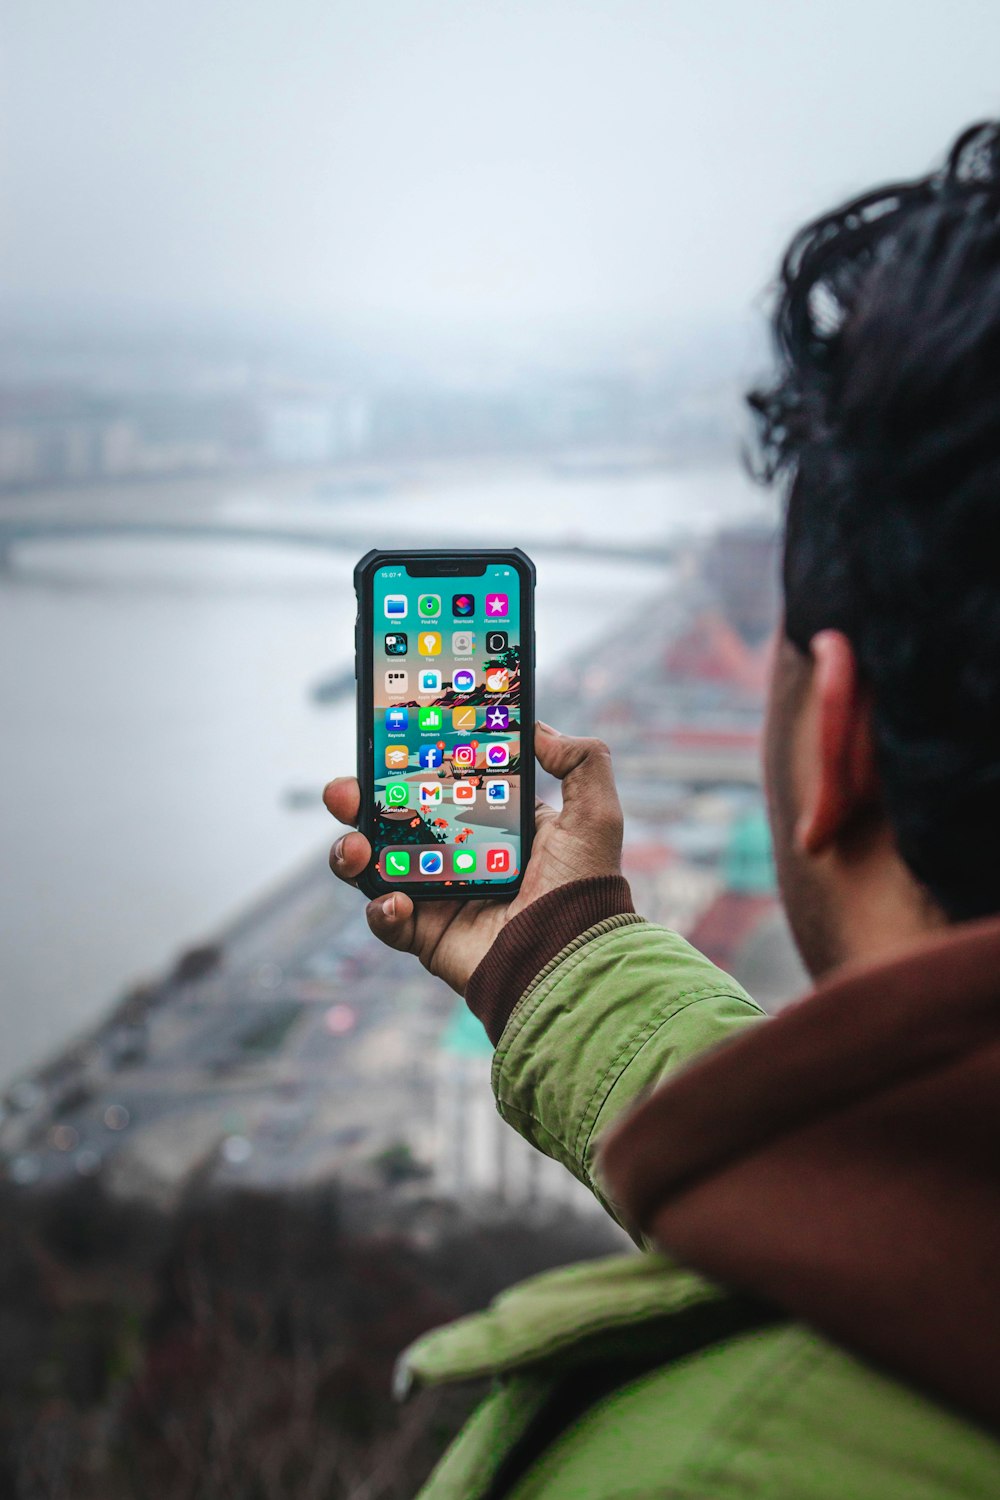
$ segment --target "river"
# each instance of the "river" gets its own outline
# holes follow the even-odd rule
[[[353,768],[353,703],[319,707],[309,695],[313,684],[350,660],[353,647],[353,555],[262,544],[103,539],[18,544],[12,573],[0,575],[0,847],[4,854],[0,886],[0,1081],[35,1063],[97,1017],[130,984],[155,975],[184,947],[203,939],[328,839],[332,829],[318,797],[329,776]],[[235,479],[199,501],[184,495],[184,515],[248,525],[317,525],[350,533],[369,532],[372,545],[392,546],[397,535],[420,533],[426,545],[531,543],[560,536],[622,544],[713,528],[725,520],[766,511],[765,503],[734,466],[724,473],[650,471],[614,478],[556,478],[538,466],[399,477],[382,498],[324,499],[274,481]],[[664,587],[663,567],[546,557],[538,566],[537,621],[542,717],[545,667],[579,650]],[[69,492],[43,498],[46,515],[113,514],[121,499]],[[156,515],[177,514],[168,486],[156,488]],[[313,805],[292,809],[285,794],[304,787],[316,793]],[[16,501],[18,514],[31,512],[31,496]]]

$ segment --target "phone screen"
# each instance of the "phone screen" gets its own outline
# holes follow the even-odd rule
[[[377,873],[389,886],[479,881],[497,887],[517,881],[521,867],[521,703],[531,698],[522,692],[522,621],[525,617],[521,574],[511,562],[489,562],[477,573],[413,577],[404,563],[379,567],[373,574],[373,734],[374,844]]]

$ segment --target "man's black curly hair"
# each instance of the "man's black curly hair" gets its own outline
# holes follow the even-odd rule
[[[787,485],[783,568],[786,636],[804,652],[816,631],[833,626],[848,635],[871,693],[879,770],[888,813],[902,858],[953,921],[1000,911],[1000,122],[975,125],[958,139],[942,168],[921,179],[872,191],[805,227],[794,239],[782,264],[773,327],[780,369],[773,385],[748,397],[758,423],[762,477]]]

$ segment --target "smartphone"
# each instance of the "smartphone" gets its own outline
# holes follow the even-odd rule
[[[370,897],[403,888],[415,899],[469,897],[511,899],[520,887],[534,829],[534,565],[521,549],[499,550],[371,551],[356,564],[357,627],[359,827],[372,843],[372,861],[357,883]]]

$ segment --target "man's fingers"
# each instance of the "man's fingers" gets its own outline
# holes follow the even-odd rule
[[[383,896],[371,902],[365,911],[370,929],[379,940],[396,950],[411,951],[415,937],[415,916],[413,901],[403,892],[395,892],[387,896]]]
[[[329,862],[331,870],[341,879],[352,882],[367,867],[371,857],[371,847],[368,841],[361,833],[350,832],[341,836],[334,844],[330,852]]]
[[[592,836],[599,833],[608,836],[620,852],[623,818],[614,778],[609,748],[598,739],[562,735],[545,724],[537,724],[534,739],[536,756],[543,769],[561,780],[563,804],[558,821],[568,832],[585,830]]]
[[[541,798],[536,796],[535,801],[535,824],[537,828],[558,818],[558,811]]]
[[[340,822],[354,826],[357,822],[360,808],[360,791],[356,777],[336,777],[328,783],[322,792],[323,801],[329,812]]]

